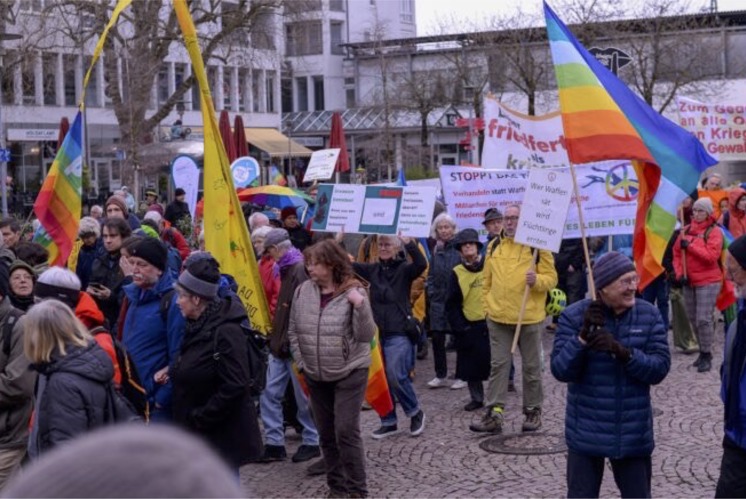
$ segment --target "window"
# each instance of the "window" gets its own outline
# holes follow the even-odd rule
[[[75,77],[77,62],[77,56],[65,54],[63,57],[63,65],[64,105],[67,106],[74,106],[77,104],[76,83],[76,77]]]
[[[168,81],[168,66],[164,64],[160,69],[157,76],[157,99],[158,105],[164,104],[168,99],[170,94],[169,90]]]
[[[276,75],[274,71],[267,71],[266,76],[266,83],[265,87],[266,89],[265,93],[266,97],[266,113],[275,113],[275,81]]]
[[[353,85],[355,84],[355,80],[354,77],[345,77],[344,79],[344,83],[346,86],[349,85]]]
[[[14,68],[17,62],[18,53],[13,52],[8,52],[4,59],[4,63],[2,67],[0,67],[0,75],[3,77],[0,83],[2,94],[2,102],[7,104],[8,103],[14,103],[14,72],[9,68]]]
[[[309,22],[288,24],[285,26],[286,36],[286,55],[291,56],[313,55],[315,54],[323,54],[322,31],[321,21],[316,22]]]
[[[262,49],[273,50],[276,48],[274,36],[275,31],[274,27],[275,21],[273,13],[269,12],[262,12],[257,15],[251,30],[251,44],[254,49]]]
[[[296,78],[297,97],[298,106],[297,111],[308,111],[308,85],[306,77]]]
[[[233,78],[233,68],[224,65],[222,73],[223,75],[222,81],[223,95],[223,109],[228,110],[233,110],[231,97],[233,90],[232,82]]]
[[[43,101],[44,105],[53,106],[57,104],[56,99],[56,84],[57,54],[43,54],[43,61],[42,69],[43,73]]]
[[[290,78],[281,78],[281,112],[286,113],[293,112],[293,106],[294,102],[293,95],[293,80]]]
[[[196,79],[194,79],[191,87],[192,105],[192,110],[197,111],[201,111],[201,93]]]
[[[261,94],[260,96],[261,88],[261,71],[254,71],[252,74],[251,88],[252,90],[252,112],[261,112]]]
[[[92,70],[89,79],[87,88],[85,90],[85,103],[87,107],[100,107],[99,104],[98,71],[100,70],[100,62],[98,62]],[[86,56],[84,59],[84,71],[89,68],[92,60],[91,56]]]
[[[329,5],[329,9],[332,11],[344,12],[345,11],[345,7],[344,0],[330,0]]]
[[[207,74],[208,82],[213,100],[213,104],[216,109],[219,109],[217,98],[218,83],[217,78],[217,68],[214,66],[208,66],[207,70]]]
[[[343,22],[330,22],[330,28],[331,54],[340,55],[344,55],[344,49],[340,45],[344,43],[343,34]]]
[[[313,79],[314,105],[314,110],[320,111],[325,109],[324,100],[324,81],[323,76],[314,76]]]
[[[238,111],[245,112],[247,108],[247,102],[249,98],[246,92],[249,76],[248,70],[240,68],[238,72]]]
[[[36,81],[35,68],[36,57],[30,54],[25,56],[21,65],[22,77],[22,86],[21,90],[22,96],[22,103],[25,105],[36,105],[35,90],[35,85]]]
[[[109,65],[112,67],[108,67],[102,62],[100,70],[103,72],[104,81],[103,82],[104,106],[108,108],[113,108],[114,102],[113,104],[112,93],[120,90],[119,79],[119,60],[113,65]],[[111,79],[115,79],[112,84]]]
[[[353,88],[348,88],[345,90],[346,94],[346,107],[350,108],[354,108],[356,105],[355,93],[355,89]]]
[[[414,9],[413,0],[400,0],[400,21],[407,23],[414,23]]]

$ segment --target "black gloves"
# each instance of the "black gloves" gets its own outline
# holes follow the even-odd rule
[[[595,330],[604,326],[605,320],[605,307],[601,301],[592,301],[586,310],[584,316],[584,320],[582,328],[580,332],[580,337],[583,341],[588,342],[590,337]]]
[[[630,360],[631,354],[630,350],[616,340],[610,332],[604,329],[600,329],[592,335],[588,342],[588,346],[590,349],[602,352],[608,352],[615,358],[623,363],[627,363]]]
[[[690,243],[690,241],[686,239],[681,239],[680,244],[680,248],[683,250],[687,249],[689,247]]]

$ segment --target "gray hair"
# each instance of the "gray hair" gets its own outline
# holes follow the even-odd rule
[[[288,250],[293,247],[292,243],[289,239],[280,242],[275,245],[276,248],[281,252],[287,251]]]
[[[254,231],[256,226],[263,222],[265,224],[269,224],[269,219],[264,213],[260,212],[254,212],[249,217],[249,227],[250,231]]]
[[[270,226],[264,226],[256,229],[251,233],[251,241],[254,242],[259,238],[266,238],[267,234],[274,228]]]
[[[432,223],[430,233],[430,237],[437,240],[437,227],[441,222],[445,222],[452,226],[453,230],[457,230],[457,225],[454,219],[447,213],[443,212],[436,216]]]
[[[87,216],[80,219],[79,226],[78,235],[82,237],[86,235],[95,235],[98,239],[101,234],[101,230],[100,225],[98,221],[92,217]]]
[[[400,238],[396,236],[392,235],[379,235],[378,238],[378,242],[385,240],[392,243],[392,245],[396,248],[401,248],[402,246],[402,242]]]

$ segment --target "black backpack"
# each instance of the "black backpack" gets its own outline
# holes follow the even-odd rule
[[[258,331],[251,329],[247,320],[243,321],[240,325],[246,339],[249,370],[249,381],[250,395],[255,396],[260,395],[266,386],[266,377],[268,362],[268,356],[269,352],[266,337]],[[213,357],[215,361],[219,361],[221,357],[217,349],[217,333],[213,331]]]
[[[99,326],[90,331],[91,335],[95,336],[99,334],[107,334],[111,337],[116,355],[121,378],[121,384],[118,388],[117,392],[125,399],[137,415],[146,421],[149,419],[149,404],[146,391],[137,372],[133,360],[123,344],[113,335],[103,327]]]

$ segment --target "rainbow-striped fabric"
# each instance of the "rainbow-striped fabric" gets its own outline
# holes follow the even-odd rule
[[[34,241],[44,245],[49,252],[49,265],[65,265],[77,238],[81,210],[82,174],[82,113],[79,111],[61,146],[47,175],[32,209],[42,225],[34,235]]]
[[[270,168],[269,178],[270,176],[270,183],[274,185],[287,186],[287,181],[285,177],[282,173],[276,166],[272,165]]]
[[[664,252],[676,224],[676,209],[683,199],[695,190],[701,173],[707,168],[717,163],[716,159],[709,155],[695,136],[659,114],[607,69],[576,40],[565,25],[545,2],[544,7],[547,29],[558,85],[565,139],[570,161],[577,164],[613,159],[632,159],[635,166],[640,184],[633,253],[640,277],[640,289],[645,287],[663,271],[661,263]]]
[[[380,417],[384,417],[394,409],[386,377],[383,358],[379,338],[378,331],[370,343],[371,351],[371,363],[369,367],[368,382],[365,397],[367,401]]]

